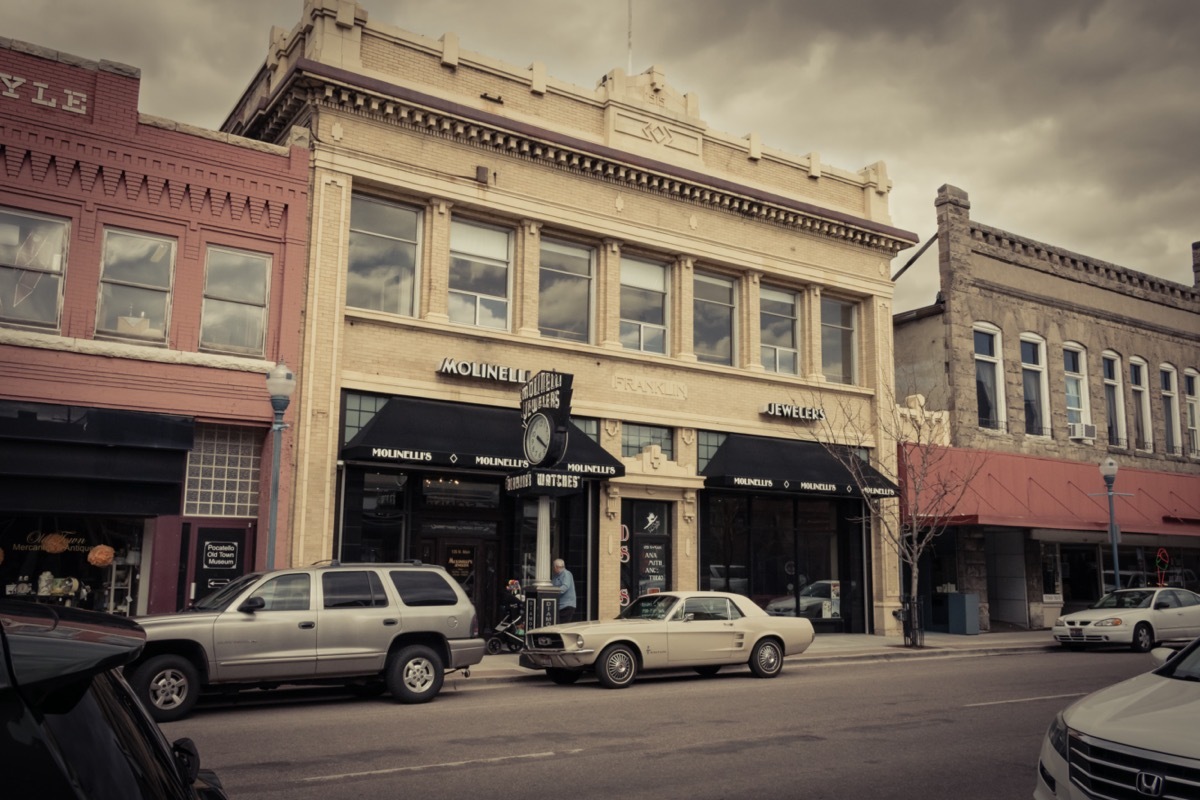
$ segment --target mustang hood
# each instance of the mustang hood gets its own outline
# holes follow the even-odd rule
[[[1164,753],[1200,759],[1200,736],[1196,736],[1197,722],[1200,718],[1200,683],[1147,673],[1099,691],[1077,702],[1064,713],[1065,722],[1071,728],[1106,740]]]

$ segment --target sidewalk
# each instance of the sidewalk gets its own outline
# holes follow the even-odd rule
[[[882,636],[863,634],[817,634],[813,643],[805,653],[787,658],[789,665],[800,666],[815,664],[848,663],[916,658],[963,657],[1057,650],[1058,646],[1049,630],[1015,631],[981,633],[976,635],[960,635],[926,631],[924,648],[905,648],[902,636]],[[523,668],[518,665],[518,654],[486,655],[483,661],[470,669],[469,682],[494,681],[513,681],[525,678],[542,678],[542,671]],[[448,681],[462,678],[461,672],[446,676]]]

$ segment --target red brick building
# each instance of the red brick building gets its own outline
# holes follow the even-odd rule
[[[306,245],[308,144],[268,145],[138,114],[139,70],[110,62],[92,62],[18,42],[0,40],[0,465],[0,592],[131,614],[173,610],[236,574],[265,564],[272,411],[263,377],[278,361],[298,366]],[[279,529],[287,530],[291,429],[284,431]],[[287,562],[287,538],[282,537],[276,561]]]

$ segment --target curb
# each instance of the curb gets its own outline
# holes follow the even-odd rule
[[[790,668],[828,665],[939,658],[944,659],[1024,654],[1057,651],[1059,647],[1058,643],[1046,644],[1024,644],[1000,645],[965,649],[927,646],[919,650],[898,647],[896,652],[876,651],[853,653],[814,655],[802,654],[788,658],[786,662]],[[460,681],[467,685],[498,682],[516,682],[532,678],[541,680],[544,676],[541,671],[517,667],[504,667],[477,671],[465,678],[459,672],[447,676],[447,682],[452,681],[456,684]],[[668,674],[676,670],[660,670],[658,674]],[[684,673],[689,670],[677,670]]]

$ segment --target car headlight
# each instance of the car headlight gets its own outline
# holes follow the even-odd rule
[[[1065,760],[1069,760],[1068,756],[1069,748],[1068,740],[1069,734],[1061,711],[1055,718],[1049,727],[1046,735],[1053,749]]]
[[[575,641],[575,645],[576,649],[583,649],[584,643],[584,637],[579,634],[574,634]]]
[[[1122,619],[1118,617],[1114,617],[1101,620],[1095,623],[1094,622],[1094,627],[1111,627],[1122,626],[1124,623]]]

